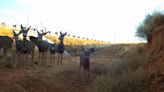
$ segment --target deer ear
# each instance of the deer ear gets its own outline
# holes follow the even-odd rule
[[[23,30],[23,28],[22,23],[20,27],[21,27],[21,30]]]
[[[48,33],[52,33],[49,31],[47,33],[46,31],[46,35]]]
[[[60,35],[62,35],[62,32],[60,30]]]
[[[19,31],[18,35],[22,33],[22,31]]]
[[[42,28],[41,32],[43,33],[44,31]]]
[[[37,31],[37,29],[35,28],[32,30]]]
[[[85,50],[83,46],[81,46],[82,51],[85,52]]]
[[[13,34],[16,35],[15,31],[13,29]]]
[[[38,34],[40,34],[38,30],[36,30]]]
[[[41,35],[47,35],[45,34],[50,33],[50,31],[48,32],[46,32]]]
[[[63,35],[67,35],[67,31],[66,33]]]
[[[30,30],[31,26],[26,30],[26,31]]]
[[[89,49],[90,54],[91,53],[94,53],[95,51],[95,47],[94,49],[93,47]]]

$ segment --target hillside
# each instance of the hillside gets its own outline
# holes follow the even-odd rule
[[[84,74],[79,75],[79,56],[76,56],[76,55],[64,58],[63,65],[57,66],[55,60],[51,65],[47,59],[46,65],[37,64],[37,62],[33,67],[29,66],[30,62],[25,61],[27,65],[20,65],[20,66],[16,68],[12,68],[13,59],[14,57],[14,53],[10,53],[13,55],[7,57],[5,60],[4,64],[0,63],[0,75],[1,73],[0,80],[0,91],[5,92],[96,92],[91,90],[98,88],[98,85],[96,88],[94,82],[99,80],[98,78],[104,75],[112,70],[117,69],[115,70],[121,69],[122,71],[122,65],[127,65],[126,61],[124,62],[121,61],[126,57],[133,56],[135,52],[139,52],[142,47],[143,49],[143,44],[119,44],[117,45],[111,45],[104,47],[96,49],[95,53],[91,55],[91,60],[90,77],[88,81],[85,80],[85,78]],[[80,47],[67,47],[68,51],[74,53],[72,49],[76,49],[80,50]],[[120,68],[113,68],[112,62],[118,64]],[[38,55],[36,51],[35,59],[36,63],[38,60]],[[135,65],[137,64],[136,62]]]
[[[147,49],[149,53],[151,58],[150,60],[150,64],[148,65],[147,66],[148,71],[150,74],[151,79],[149,80],[151,81],[150,90],[149,92],[163,92],[164,90],[164,25],[162,25],[158,27],[153,30],[151,42],[147,44]]]

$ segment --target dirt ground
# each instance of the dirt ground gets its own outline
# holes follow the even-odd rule
[[[99,50],[95,52],[94,55],[91,55],[91,61],[90,76],[88,80],[87,81],[84,72],[81,72],[80,76],[79,73],[79,57],[77,56],[72,56],[64,58],[63,63],[62,65],[57,65],[54,59],[51,65],[47,60],[46,64],[35,64],[33,67],[28,64],[24,65],[20,65],[17,67],[16,68],[4,67],[4,65],[0,65],[0,92],[90,92],[90,87],[96,76],[95,67],[106,63],[103,63],[110,59],[109,58],[108,55],[104,53],[104,55],[102,54],[100,56],[100,52],[101,54],[103,50]],[[12,62],[13,60],[9,61]],[[7,59],[8,61],[8,56]],[[29,59],[30,61],[30,56]],[[37,58],[39,57],[34,57]],[[6,63],[9,64],[11,63]],[[105,52],[104,50],[103,51],[104,52]]]
[[[56,64],[42,65],[36,65],[32,67],[29,65],[25,65],[25,66],[13,69],[1,69],[0,72],[0,91],[3,92],[67,92],[87,92],[88,90],[87,86],[90,85],[90,81],[92,80],[86,81],[81,77],[79,76],[78,67],[78,61],[77,57],[71,57],[71,60],[75,60],[73,61],[69,61],[66,59],[63,60],[64,64],[62,65],[57,66]]]

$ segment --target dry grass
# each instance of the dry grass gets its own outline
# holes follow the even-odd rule
[[[146,88],[148,81],[148,77],[146,73],[145,75],[146,71],[145,73],[144,69],[140,68],[141,69],[137,69],[135,72],[132,70],[128,69],[128,71],[125,71],[118,75],[114,74],[110,74],[99,76],[95,82],[94,81],[93,91],[96,92],[144,92],[146,91],[145,86]]]
[[[137,46],[133,45],[129,46],[124,45],[120,45],[120,46],[113,47],[112,49],[118,49],[120,54],[117,54],[118,56],[113,55],[118,58],[116,58],[106,64],[103,69],[98,68],[99,71],[104,72],[102,76],[101,74],[93,83],[93,87],[92,91],[97,92],[146,92],[146,88],[148,84],[148,74],[143,67],[146,63],[147,64],[148,59],[142,45]],[[117,50],[113,50],[115,51]]]
[[[146,63],[146,57],[145,60],[143,59],[145,55],[143,50],[142,45],[136,45],[123,44],[119,45],[110,45],[107,47],[96,49],[96,52],[92,55],[91,56],[91,62],[90,75],[91,75],[88,81],[85,80],[85,76],[83,74],[79,77],[79,56],[73,56],[64,58],[63,65],[57,66],[55,61],[55,59],[51,65],[48,60],[45,65],[37,64],[36,64],[32,67],[28,64],[24,65],[20,65],[16,68],[10,68],[10,65],[12,65],[13,57],[14,59],[14,53],[11,53],[13,56],[10,56],[5,59],[5,63],[3,63],[0,67],[0,91],[11,92],[67,92],[121,92],[138,92],[143,90],[147,83],[147,75],[143,68],[141,67],[140,66]],[[79,52],[79,47],[70,47],[67,52],[72,52],[72,55],[77,55],[73,53],[77,53],[74,49],[78,50]],[[38,54],[36,51],[35,61],[37,62],[38,60]],[[142,61],[138,61],[142,59]],[[142,84],[142,89],[141,87]]]

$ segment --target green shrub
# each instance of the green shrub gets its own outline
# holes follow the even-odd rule
[[[154,11],[156,12],[154,12],[151,14],[146,15],[144,20],[141,22],[137,28],[136,35],[137,36],[143,39],[148,41],[148,43],[151,42],[152,34],[152,30],[153,32],[154,28],[156,28],[161,25],[164,24],[164,13],[162,12]]]

